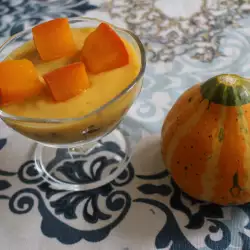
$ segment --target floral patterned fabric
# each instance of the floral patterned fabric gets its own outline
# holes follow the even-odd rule
[[[59,191],[48,185],[33,169],[34,163],[32,159],[34,143],[8,129],[1,121],[0,123],[0,249],[12,250],[21,249],[30,250],[69,249],[148,250],[158,249],[191,250],[250,249],[250,208],[248,204],[241,206],[224,207],[195,200],[181,191],[165,169],[161,160],[159,143],[161,126],[165,116],[175,101],[182,92],[193,84],[217,74],[228,72],[249,76],[250,54],[250,4],[248,0],[114,0],[107,1],[95,0],[0,0],[0,42],[19,31],[43,21],[60,16],[72,17],[82,15],[101,18],[127,28],[139,35],[148,51],[148,62],[143,89],[138,99],[129,112],[122,125],[133,140],[134,150],[132,159],[128,167],[116,180],[105,186],[89,192],[77,191],[73,192]],[[97,166],[106,167],[107,161],[101,156],[101,148],[95,152],[96,156],[90,166],[92,170]],[[64,164],[60,159],[61,150],[51,162],[52,166],[60,167]],[[113,142],[107,142],[119,157],[124,152]],[[97,178],[93,170],[90,178]]]

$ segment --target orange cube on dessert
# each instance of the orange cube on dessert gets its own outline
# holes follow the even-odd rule
[[[60,68],[48,73],[44,75],[44,79],[46,83],[47,83],[50,90],[55,101],[65,101],[79,94],[84,90],[90,87],[90,83],[86,72],[84,64],[81,62],[77,62]]]
[[[40,81],[39,76],[37,72],[35,67],[32,62],[26,59],[20,60],[12,60],[4,61],[0,63],[0,104],[5,104],[19,102],[36,95],[39,94],[44,87],[44,84]]]
[[[105,23],[101,23],[86,39],[81,52],[81,60],[85,63],[87,70],[91,73],[95,74],[111,70],[125,66],[129,63],[129,56],[125,45],[122,40],[119,36],[109,25]]]
[[[76,46],[73,39],[73,35],[71,31],[69,23],[67,18],[59,18],[40,24],[36,26],[32,29],[33,37],[35,45],[42,60],[47,61],[54,60],[63,57],[73,55],[77,51]]]

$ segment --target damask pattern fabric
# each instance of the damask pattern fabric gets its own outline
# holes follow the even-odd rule
[[[37,23],[61,16],[72,17],[82,15],[101,18],[127,28],[138,34],[144,43],[148,53],[148,62],[143,89],[138,99],[129,112],[122,125],[127,134],[133,139],[134,153],[128,168],[114,182],[90,192],[77,191],[73,192],[55,190],[45,182],[33,168],[32,154],[34,143],[8,129],[4,124],[0,123],[0,249],[12,250],[21,249],[30,250],[67,249],[142,250],[164,249],[183,250],[221,250],[250,249],[250,208],[248,204],[241,206],[223,207],[192,199],[180,190],[164,167],[161,160],[159,144],[161,126],[165,116],[179,95],[193,84],[218,74],[228,72],[250,76],[250,58],[249,54],[250,42],[250,3],[246,0],[119,0],[103,1],[99,0],[0,0],[0,43],[10,36]],[[102,157],[102,147],[95,152],[95,157],[90,164],[94,170],[98,165],[104,167],[107,162]],[[52,167],[58,168],[64,164],[60,160],[60,155],[64,151],[59,151],[57,156],[52,160]],[[118,156],[122,156],[124,152],[113,142],[107,142],[113,148]],[[68,175],[72,168],[62,174]],[[94,174],[88,178],[97,179]]]

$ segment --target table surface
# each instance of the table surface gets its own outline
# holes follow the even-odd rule
[[[33,165],[32,157],[34,143],[11,131],[0,121],[0,249],[9,250],[23,249],[28,250],[68,249],[141,250],[166,249],[180,250],[231,249],[250,249],[250,207],[246,205],[237,207],[223,207],[191,199],[178,188],[166,171],[161,160],[159,144],[161,125],[168,111],[181,93],[195,83],[224,72],[233,72],[249,77],[250,53],[250,3],[246,0],[126,0],[94,1],[80,0],[0,0],[0,42],[17,32],[42,21],[61,16],[72,17],[82,15],[99,18],[130,29],[140,36],[148,50],[148,62],[143,89],[140,96],[129,112],[122,125],[133,139],[134,153],[129,167],[126,171],[124,180],[119,187],[112,187],[104,196],[100,193],[84,194],[77,192],[67,192],[57,193],[35,176],[31,169]],[[76,205],[73,201],[78,197],[82,197],[82,201]],[[108,199],[110,206],[102,207]],[[102,215],[109,214],[108,218]]]

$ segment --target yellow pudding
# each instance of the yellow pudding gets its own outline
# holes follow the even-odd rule
[[[88,74],[91,86],[80,94],[64,102],[55,102],[51,96],[45,91],[39,95],[26,100],[20,103],[6,105],[1,107],[1,110],[7,114],[29,118],[50,119],[75,118],[77,119],[66,122],[50,124],[29,122],[23,122],[6,119],[4,121],[19,132],[33,139],[47,143],[57,143],[64,144],[89,140],[110,131],[118,122],[131,105],[134,99],[140,90],[141,84],[135,87],[116,101],[105,108],[98,112],[94,111],[110,101],[129,86],[139,73],[141,65],[135,50],[129,42],[124,40],[129,56],[129,64],[117,69],[96,74]],[[11,53],[5,60],[22,59],[24,58],[32,61],[41,76],[51,71],[66,65],[79,61],[80,54],[47,62],[41,60],[33,41],[29,41]],[[87,36],[94,30],[91,28],[84,28],[80,29],[72,29],[73,37],[78,50],[81,49]],[[80,118],[92,112],[94,113],[82,119]]]
[[[21,116],[35,118],[68,118],[79,117],[87,114],[108,102],[128,86],[139,73],[140,66],[137,57],[133,48],[127,43],[127,48],[130,60],[129,64],[121,68],[106,72],[94,75],[89,75],[89,79],[91,83],[91,87],[79,95],[64,102],[55,102],[49,94],[43,93],[40,95],[21,103],[9,105],[1,108],[5,112],[17,116]],[[25,44],[15,51],[10,54],[6,59],[21,59],[26,58],[33,62],[36,68],[41,75],[43,75],[53,70],[78,60],[77,56],[59,59],[54,61],[46,62],[41,60],[35,47],[33,41],[30,41]],[[80,50],[83,45],[85,39],[91,31],[91,29],[73,29],[73,34],[75,42],[79,50]]]

